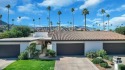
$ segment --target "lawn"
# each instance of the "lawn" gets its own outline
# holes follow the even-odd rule
[[[6,67],[4,70],[54,70],[55,62],[56,61],[48,61],[34,60],[19,60],[15,62]]]

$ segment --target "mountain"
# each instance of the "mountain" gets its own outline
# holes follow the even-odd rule
[[[7,25],[7,23],[1,20],[0,21],[0,25]]]

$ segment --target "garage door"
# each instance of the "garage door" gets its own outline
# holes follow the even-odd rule
[[[0,58],[14,58],[18,57],[18,56],[20,53],[20,45],[0,45]]]
[[[57,44],[57,55],[84,55],[84,44],[82,43],[76,43],[78,44],[74,43],[69,43],[67,44]]]
[[[125,43],[104,43],[103,45],[103,49],[107,51],[107,54],[111,55],[124,54],[125,54]]]

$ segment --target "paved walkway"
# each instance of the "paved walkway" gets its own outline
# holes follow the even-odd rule
[[[4,69],[4,68],[15,61],[15,59],[0,59],[0,70]]]
[[[90,60],[85,57],[62,57],[58,60],[56,60],[55,66],[55,70],[99,70]]]

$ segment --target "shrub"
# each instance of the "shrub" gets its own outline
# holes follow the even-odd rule
[[[119,69],[120,70],[125,70],[125,65],[124,64],[120,64],[118,65]]]
[[[95,58],[91,61],[95,64],[103,63],[104,61],[103,60],[98,58]]]
[[[109,60],[109,56],[108,55],[104,55],[103,57],[104,59]]]
[[[96,52],[91,52],[93,51],[89,52],[85,55],[89,58],[96,58],[97,56]]]
[[[28,58],[28,53],[26,52],[22,52],[18,57],[19,60],[27,60]]]
[[[46,56],[50,56],[54,57],[55,55],[55,51],[48,49],[46,53]]]
[[[98,57],[102,57],[106,55],[107,54],[105,50],[100,50],[96,52],[96,53]]]
[[[107,62],[103,62],[105,63],[100,63],[100,66],[106,68],[108,68],[109,67]]]

